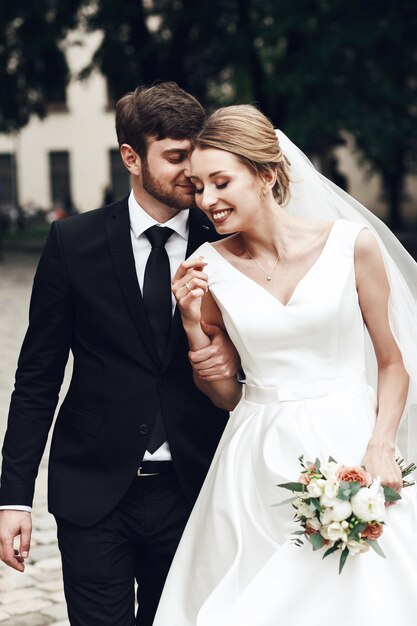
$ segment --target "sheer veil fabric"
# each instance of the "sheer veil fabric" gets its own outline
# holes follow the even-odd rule
[[[304,153],[281,131],[276,132],[282,151],[290,165],[290,200],[284,207],[289,214],[300,217],[333,221],[340,218],[365,224],[375,236],[380,247],[390,285],[389,317],[391,329],[401,351],[404,363],[410,378],[410,384],[408,397],[398,436],[398,443],[401,453],[410,461],[417,461],[417,264],[390,230],[383,222],[356,200],[318,172]],[[377,382],[377,372],[375,355],[369,335],[367,333],[366,349],[367,373],[369,383],[376,388]]]

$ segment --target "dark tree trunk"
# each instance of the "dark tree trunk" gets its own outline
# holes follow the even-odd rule
[[[402,172],[398,171],[396,172],[383,174],[383,185],[388,204],[388,226],[394,231],[402,230],[403,224],[401,209],[403,197],[404,185],[404,177]]]
[[[131,43],[134,49],[141,52],[140,57],[140,78],[146,84],[150,84],[159,77],[159,65],[152,42],[152,39],[147,26],[145,10],[143,0],[124,0],[132,5],[132,12],[135,17],[132,21],[131,28]]]
[[[182,4],[181,15],[177,16],[176,24],[172,27],[172,38],[169,55],[166,68],[166,79],[175,81],[184,89],[189,89],[189,83],[186,70],[186,60],[189,43],[189,33],[192,22],[192,17],[194,13],[195,5],[194,0],[183,0]]]
[[[246,66],[252,86],[253,96],[255,100],[265,114],[269,115],[268,106],[268,100],[266,88],[266,79],[262,65],[257,51],[255,45],[255,38],[252,26],[252,22],[250,12],[251,4],[251,0],[238,0],[239,28],[239,32],[244,42],[245,49],[242,50],[242,59]]]

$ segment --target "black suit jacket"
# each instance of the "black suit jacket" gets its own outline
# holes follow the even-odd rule
[[[52,513],[81,525],[92,525],[113,509],[129,487],[145,451],[159,407],[162,412],[175,470],[189,503],[196,499],[229,414],[218,409],[194,386],[187,354],[188,348],[179,313],[175,312],[166,358],[161,366],[158,362],[137,279],[130,236],[128,203],[125,199],[119,203],[54,223],[47,241],[35,276],[30,311],[30,323],[21,351],[3,451],[3,463],[0,493],[0,504],[31,504],[37,471],[52,421],[69,352],[73,352],[74,366],[70,387],[57,417],[52,439],[49,464],[49,508]],[[191,254],[202,242],[218,238],[214,229],[199,210],[191,210],[187,255]]]

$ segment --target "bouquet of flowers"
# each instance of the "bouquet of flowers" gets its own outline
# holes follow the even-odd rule
[[[362,467],[348,467],[338,463],[331,457],[323,464],[317,458],[314,463],[305,463],[302,455],[299,459],[302,469],[298,482],[281,484],[277,486],[293,491],[296,497],[290,499],[296,511],[295,521],[300,523],[302,529],[294,532],[296,545],[303,545],[302,536],[312,544],[313,550],[325,549],[323,559],[336,551],[340,550],[339,573],[343,570],[347,557],[361,554],[372,548],[381,556],[385,556],[377,541],[384,529],[386,509],[385,504],[401,499],[400,495],[391,488],[381,485],[379,480],[373,480],[369,473]],[[404,459],[396,459],[402,472],[403,479],[417,468],[413,463],[404,468]],[[408,486],[414,483],[403,480],[403,486]]]

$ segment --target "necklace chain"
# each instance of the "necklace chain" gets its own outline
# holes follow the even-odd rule
[[[254,261],[257,266],[265,275],[268,281],[270,281],[275,270],[281,257],[279,250],[273,267],[270,272],[265,271],[256,259],[248,250],[245,245],[245,250],[249,257]],[[286,246],[288,238],[292,225],[292,220],[290,220],[288,224],[287,230],[285,236],[282,241],[282,249],[286,252]]]

